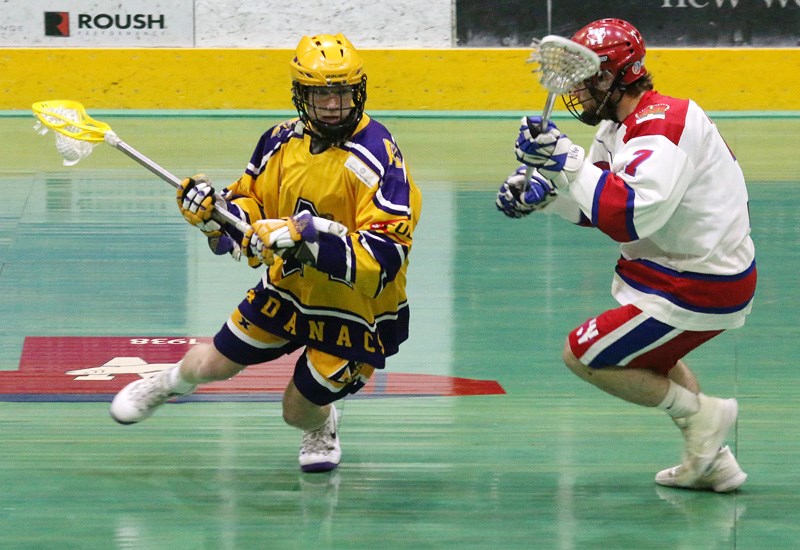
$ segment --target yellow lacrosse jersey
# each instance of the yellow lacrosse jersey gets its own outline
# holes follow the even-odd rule
[[[387,357],[397,352],[400,343],[408,338],[409,309],[406,294],[406,274],[414,230],[420,215],[422,199],[393,136],[382,124],[364,115],[352,136],[343,143],[315,154],[310,152],[311,138],[297,118],[274,127],[263,134],[242,177],[226,190],[226,197],[245,212],[249,224],[258,219],[288,217],[305,210],[316,216],[336,221],[347,227],[350,233],[343,237],[319,233],[319,256],[313,266],[304,264],[291,257],[277,258],[239,308],[245,320],[273,334],[349,360],[363,361],[377,368],[383,368]]]

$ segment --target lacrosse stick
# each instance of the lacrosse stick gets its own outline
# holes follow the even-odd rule
[[[94,147],[100,142],[104,142],[121,151],[129,157],[174,187],[179,189],[182,180],[147,157],[142,154],[119,138],[109,125],[91,118],[79,102],[67,100],[54,100],[34,103],[32,109],[38,121],[35,129],[41,134],[45,134],[51,128],[56,134],[56,146],[66,165],[71,166],[90,154]],[[251,228],[248,224],[223,208],[214,208],[212,216],[218,223],[231,225],[244,235]],[[313,217],[314,226],[317,231],[342,236],[348,232],[346,227],[338,223],[323,218]],[[224,200],[218,193],[217,200]]]
[[[541,132],[545,131],[553,110],[556,96],[566,94],[577,87],[582,81],[596,74],[600,67],[600,60],[597,54],[588,48],[571,40],[555,35],[549,35],[539,40],[534,40],[532,47],[534,48],[527,61],[529,63],[538,63],[539,67],[532,72],[539,73],[539,82],[549,93],[542,113]],[[533,170],[530,166],[526,172],[527,180],[529,180]]]

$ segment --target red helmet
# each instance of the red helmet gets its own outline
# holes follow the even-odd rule
[[[623,19],[608,18],[595,21],[587,25],[575,33],[570,39],[596,52],[600,58],[600,69],[610,72],[615,78],[622,72],[620,83],[624,86],[629,85],[647,74],[644,61],[646,51],[644,41],[639,31],[632,25]]]

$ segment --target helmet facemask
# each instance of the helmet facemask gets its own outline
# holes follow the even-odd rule
[[[624,92],[626,87],[621,84],[623,72],[615,76],[607,70],[602,70],[596,75],[582,82],[584,87],[573,89],[568,96],[563,96],[564,103],[569,112],[583,123],[594,126],[604,119],[616,121],[616,107]]]
[[[366,76],[363,70],[363,60],[348,39],[342,35],[319,34],[312,36],[304,36],[300,41],[289,67],[292,78],[293,102],[304,125],[307,133],[311,136],[311,152],[316,154],[334,145],[340,144],[352,135],[363,117],[366,100]]]
[[[644,41],[638,30],[628,22],[620,19],[606,18],[588,24],[573,35],[572,40],[594,51],[601,58],[600,72],[594,77],[584,82],[585,88],[573,90],[569,97],[564,97],[564,101],[569,111],[581,121],[590,125],[596,125],[602,120],[611,120],[617,123],[617,107],[628,87],[648,74],[644,64],[646,51]]]
[[[351,136],[363,116],[366,99],[366,75],[363,75],[360,83],[352,85],[346,84],[337,84],[326,86],[315,86],[302,84],[296,81],[292,84],[293,102],[303,123],[310,134],[324,144],[324,148],[342,142]]]

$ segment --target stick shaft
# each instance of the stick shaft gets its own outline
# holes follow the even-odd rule
[[[556,94],[552,92],[549,92],[547,98],[543,111],[542,115],[541,130],[543,132],[546,130],[548,121],[549,121],[553,111],[556,97]]]
[[[104,134],[104,141],[113,147],[119,150],[145,168],[177,189],[181,186],[182,180],[158,164],[141,153],[118,137],[111,129]],[[247,233],[251,228],[251,226],[228,211],[220,208],[215,208],[212,214],[213,219],[222,224],[227,224],[234,227],[243,234]],[[317,231],[334,235],[341,236],[347,233],[347,228],[342,224],[319,217],[313,217],[314,226]],[[223,197],[218,194],[216,196],[219,201],[224,201]]]
[[[112,145],[148,170],[176,188],[180,187],[182,180],[158,164],[142,154],[122,140],[118,139]]]
[[[105,138],[106,142],[116,148],[160,178],[176,188],[180,187],[182,180],[126,143],[112,132],[107,132]],[[244,234],[250,229],[249,225],[237,217],[226,210],[214,208],[212,216],[217,222],[226,223],[233,226],[239,231]],[[224,200],[221,196],[217,195],[217,200]]]
[[[556,97],[555,93],[549,91],[542,114],[542,119],[540,129],[543,133],[547,129],[547,125],[553,111]],[[529,181],[533,173],[533,168],[529,166],[526,169],[526,182]]]

